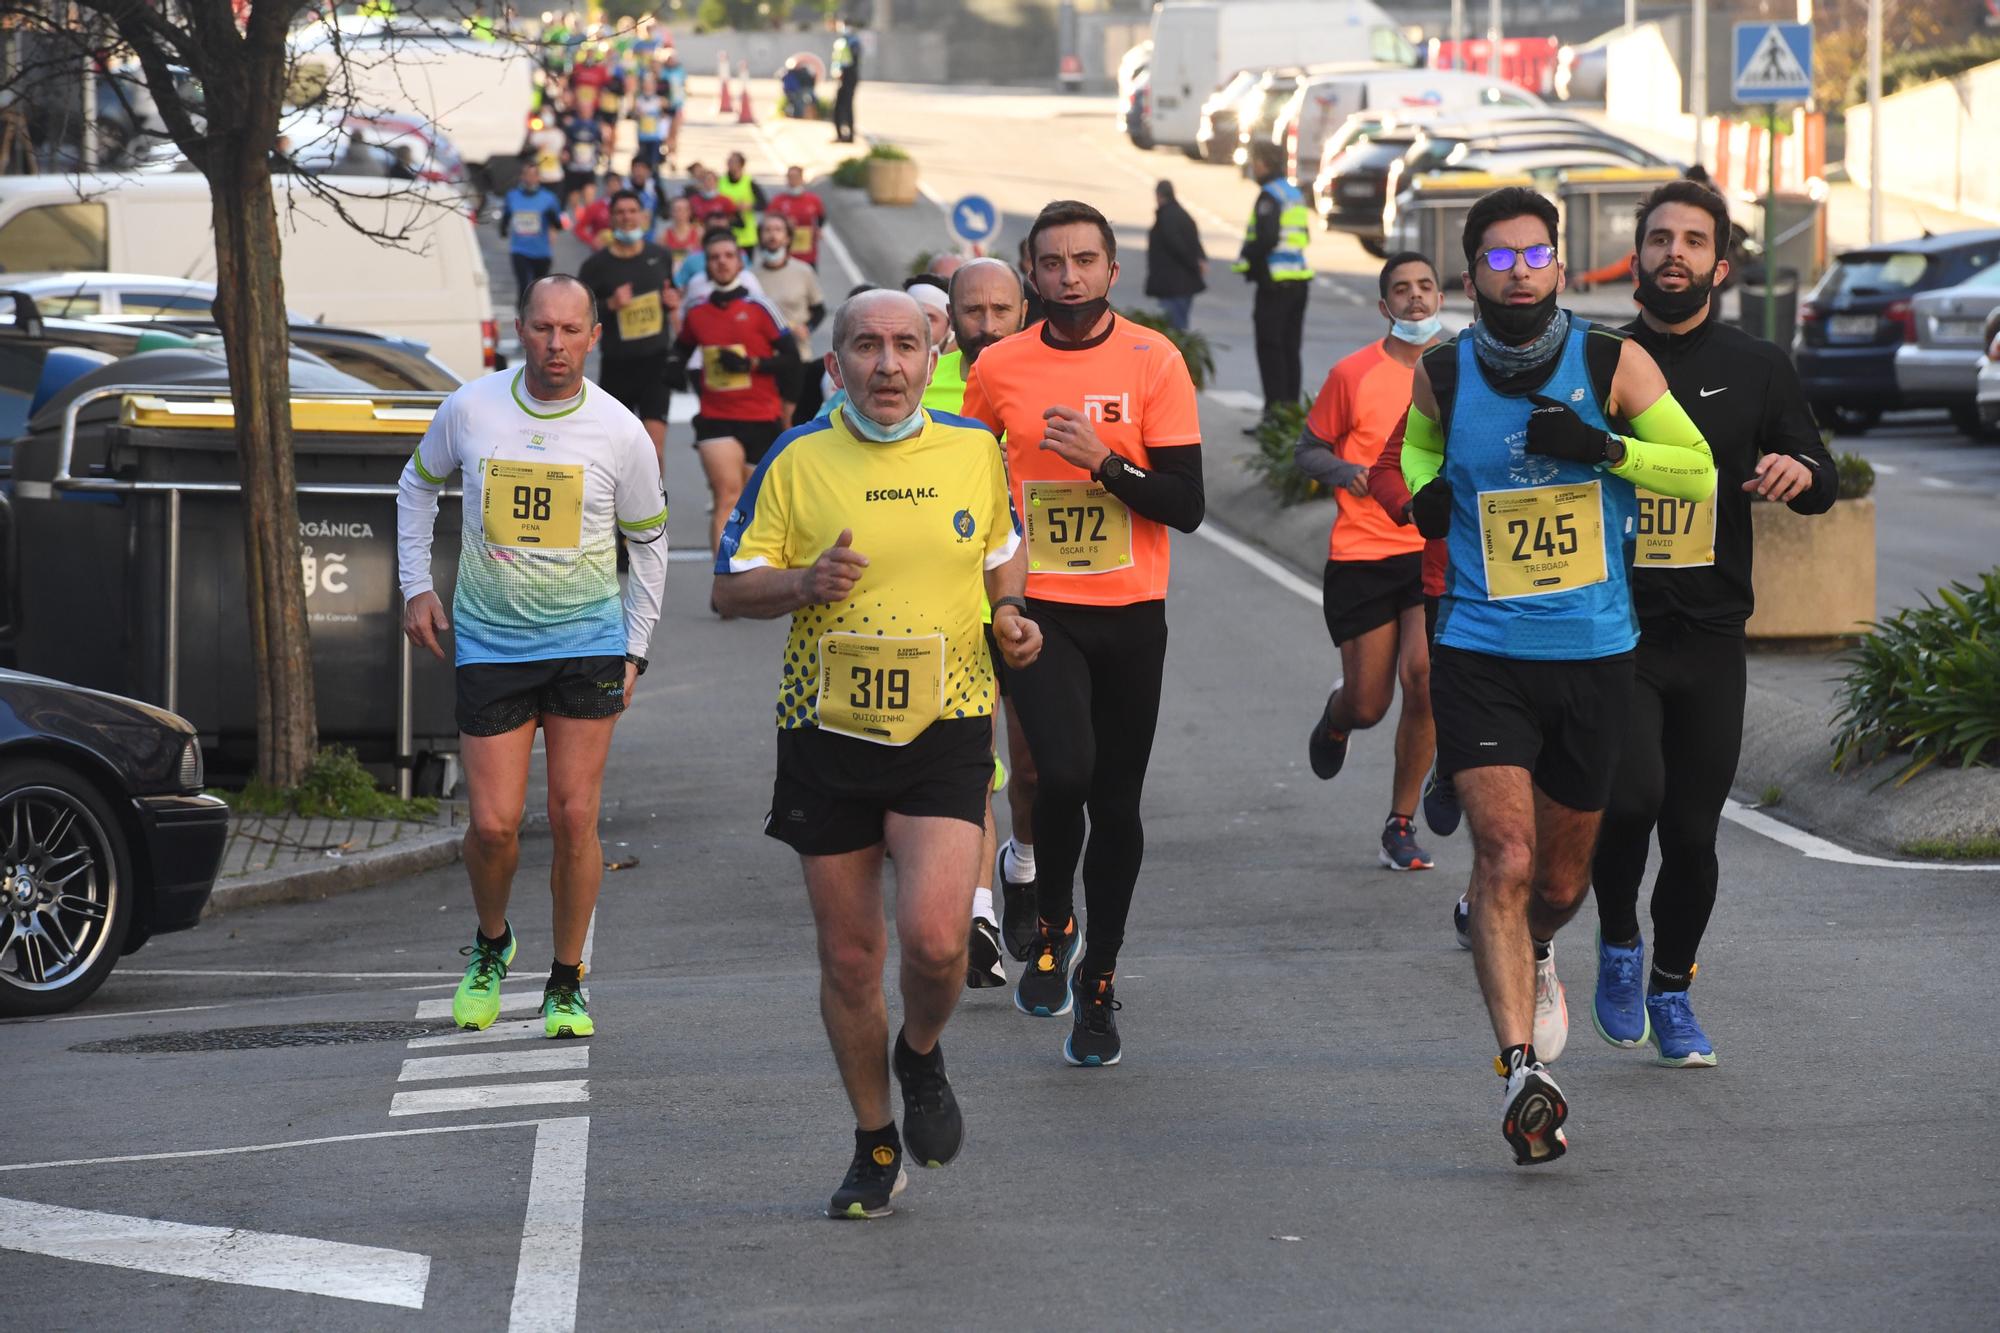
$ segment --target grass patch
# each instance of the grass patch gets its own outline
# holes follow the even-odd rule
[[[847,158],[838,163],[830,174],[834,184],[841,187],[858,189],[866,187],[867,169],[866,159],[859,156]]]
[[[1257,450],[1244,458],[1244,465],[1259,476],[1285,506],[1290,506],[1329,493],[1317,482],[1300,472],[1295,462],[1294,449],[1311,407],[1311,398],[1296,404],[1280,403],[1259,424],[1256,437]]]
[[[1759,805],[1766,808],[1778,806],[1782,804],[1784,794],[1782,788],[1774,783],[1766,786],[1760,794]]]
[[[1973,767],[2000,761],[2000,567],[1983,575],[1977,587],[1956,583],[1879,623],[1844,657],[1847,667],[1836,714],[1835,770],[1849,770],[1892,756],[1904,760],[1902,767],[1881,782],[1903,784],[1930,766]]]
[[[254,777],[240,792],[214,792],[228,801],[234,813],[276,817],[294,815],[317,818],[423,821],[436,816],[437,800],[425,797],[404,800],[380,789],[349,747],[331,746],[319,751],[300,786],[280,789]]]
[[[1929,859],[1956,860],[2000,860],[2000,836],[1975,836],[1964,839],[1920,839],[1901,844],[1898,849],[1904,855]]]
[[[1851,500],[1865,497],[1871,493],[1876,483],[1876,474],[1871,464],[1860,455],[1851,452],[1838,455],[1835,460],[1837,471],[1837,500]]]

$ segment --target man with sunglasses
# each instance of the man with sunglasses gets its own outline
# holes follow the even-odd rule
[[[1729,276],[1730,218],[1721,195],[1687,179],[1663,185],[1640,202],[1634,226],[1636,297],[1643,313],[1625,331],[1652,354],[1713,448],[1719,477],[1713,499],[1698,504],[1640,492],[1632,589],[1640,626],[1634,696],[1616,777],[1592,867],[1600,927],[1593,1020],[1600,1037],[1619,1047],[1654,1045],[1659,1063],[1673,1067],[1712,1067],[1716,1052],[1688,1003],[1697,950],[1715,903],[1719,874],[1715,845],[1721,813],[1739,758],[1745,695],[1744,626],[1752,610],[1752,501],[1784,502],[1799,514],[1824,514],[1836,500],[1837,475],[1785,350],[1718,321],[1712,314],[1711,292]],[[1640,885],[1656,825],[1661,857],[1651,900],[1654,953],[1649,974],[1637,912]]]
[[[1715,486],[1709,448],[1643,347],[1557,307],[1564,272],[1556,257],[1557,209],[1533,190],[1509,186],[1482,197],[1469,209],[1462,241],[1478,323],[1421,357],[1401,455],[1413,519],[1424,536],[1446,538],[1450,564],[1431,661],[1439,777],[1451,779],[1472,829],[1471,938],[1478,977],[1500,1052],[1494,1068],[1505,1081],[1502,1132],[1520,1165],[1550,1162],[1565,1152],[1566,1099],[1544,1066],[1566,1042],[1567,1016],[1551,943],[1588,891],[1591,853],[1612,782],[1632,688],[1637,627],[1628,583],[1637,486],[1681,501],[1706,501]]]

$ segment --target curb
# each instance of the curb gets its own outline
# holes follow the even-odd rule
[[[203,912],[203,918],[252,906],[306,901],[369,888],[395,878],[431,870],[460,859],[464,828],[456,827],[434,831],[387,846],[320,863],[271,869],[216,885]]]

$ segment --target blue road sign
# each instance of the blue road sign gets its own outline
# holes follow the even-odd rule
[[[978,195],[967,195],[951,205],[948,216],[948,225],[953,235],[964,244],[980,244],[992,239],[1000,230],[1001,214],[990,200]]]
[[[1758,22],[1740,22],[1734,26],[1733,97],[1738,104],[1800,102],[1810,98],[1812,90],[1812,29],[1810,23]]]

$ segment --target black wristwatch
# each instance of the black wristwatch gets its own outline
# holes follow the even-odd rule
[[[1004,596],[992,602],[992,608],[996,613],[1002,606],[1011,606],[1021,614],[1025,614],[1027,606],[1024,598],[1019,596]]]
[[[627,652],[624,656],[624,660],[636,667],[638,675],[644,675],[649,665],[649,658]]]

